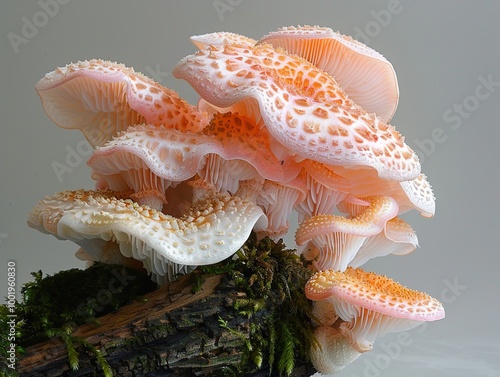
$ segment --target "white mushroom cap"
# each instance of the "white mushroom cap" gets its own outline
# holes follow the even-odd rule
[[[352,346],[360,352],[365,352],[371,349],[375,339],[388,333],[409,330],[427,321],[432,321],[444,318],[445,313],[441,303],[427,294],[409,289],[386,277],[359,269],[348,268],[345,272],[331,270],[321,271],[312,276],[306,285],[305,292],[307,298],[313,300],[328,300],[335,306],[335,311],[344,322],[340,326],[341,333],[350,339]]]
[[[334,78],[353,101],[371,113],[376,113],[385,123],[389,122],[396,110],[399,97],[399,92],[396,74],[391,63],[378,52],[351,37],[335,32],[329,28],[316,26],[282,27],[281,28],[263,37],[258,43],[268,43],[274,46],[283,48],[290,54],[295,54],[307,60],[320,69],[328,73]]]
[[[200,50],[202,50],[212,45],[237,44],[251,46],[255,45],[256,40],[245,36],[229,32],[216,32],[200,35],[191,36],[190,39],[192,43],[196,45]]]
[[[220,108],[225,108],[249,99],[258,102],[262,118],[271,135],[293,154],[331,165],[368,166],[376,169],[380,177],[402,181],[416,178],[420,173],[420,164],[416,155],[405,143],[401,135],[391,126],[384,123],[373,114],[369,114],[349,99],[333,78],[300,57],[289,55],[268,45],[260,45],[253,48],[239,45],[210,46],[212,47],[180,60],[173,72],[175,77],[187,80],[206,101]]]
[[[201,129],[207,124],[208,118],[178,96],[176,92],[166,88],[140,73],[121,64],[100,60],[91,60],[73,63],[48,73],[36,84],[35,88],[41,99],[44,110],[54,123],[63,128],[80,130],[92,146],[102,145],[114,135],[132,125],[144,123],[166,126],[184,131]]]
[[[57,238],[71,240],[87,250],[88,243],[94,240],[114,241],[119,243],[121,254],[142,261],[146,269],[156,275],[164,276],[172,269],[167,266],[171,262],[181,265],[197,266],[216,263],[234,254],[245,242],[254,226],[259,222],[267,221],[260,208],[252,203],[227,195],[212,193],[199,200],[183,218],[175,218],[147,207],[142,207],[130,200],[117,199],[112,192],[102,192],[78,190],[59,193],[38,203],[31,212],[28,222],[30,226],[43,232],[55,235]]]

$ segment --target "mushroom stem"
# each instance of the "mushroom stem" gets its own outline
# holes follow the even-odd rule
[[[314,335],[319,345],[315,347],[313,346],[310,353],[310,358],[312,363],[319,373],[331,375],[338,372],[358,358],[362,354],[353,348],[350,340],[343,336],[339,331],[332,327],[328,326],[321,326],[315,329]]]
[[[147,206],[158,211],[158,212],[162,212],[163,205],[166,203],[165,196],[158,191],[153,189],[154,190],[148,190],[135,193],[130,195],[131,199],[135,201],[141,206]]]

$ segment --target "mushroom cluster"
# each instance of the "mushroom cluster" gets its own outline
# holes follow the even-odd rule
[[[76,254],[82,260],[143,266],[160,285],[173,280],[177,274],[189,272],[197,266],[216,263],[236,253],[253,230],[261,237],[279,238],[288,232],[290,213],[297,211],[299,224],[295,237],[298,249],[316,272],[305,287],[306,297],[313,301],[318,345],[311,350],[311,359],[319,372],[331,375],[371,348],[375,338],[391,331],[407,330],[424,321],[440,319],[445,315],[440,303],[424,293],[412,291],[387,278],[359,269],[369,259],[390,254],[405,255],[417,248],[417,236],[400,215],[413,209],[430,218],[436,211],[432,189],[421,169],[418,157],[389,122],[396,109],[399,97],[397,80],[392,65],[376,51],[329,28],[308,26],[282,28],[257,40],[226,32],[194,36],[190,39],[199,51],[182,59],[173,71],[174,77],[186,80],[201,97],[196,106],[189,104],[175,92],[126,66],[98,59],[71,64],[49,73],[35,85],[46,113],[60,128],[79,129],[95,149],[88,162],[97,187],[93,190],[64,191],[39,202],[28,217],[30,227],[76,243],[82,248]]]

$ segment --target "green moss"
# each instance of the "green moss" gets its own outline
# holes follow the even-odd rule
[[[196,272],[202,281],[204,274],[225,274],[227,278],[226,284],[243,296],[234,300],[234,308],[238,315],[246,316],[251,319],[250,332],[250,339],[246,339],[244,334],[239,334],[245,341],[247,349],[239,371],[240,375],[258,369],[264,365],[268,365],[272,371],[276,371],[280,375],[290,375],[296,362],[300,360],[307,361],[308,351],[314,339],[311,321],[311,309],[309,301],[305,298],[303,287],[312,274],[294,250],[286,249],[282,240],[276,242],[268,238],[258,241],[253,233],[243,247],[237,252],[235,257],[215,265],[199,267]],[[220,319],[220,326],[230,330],[229,319]],[[237,330],[233,329],[234,334],[238,334]]]
[[[310,305],[304,294],[303,289],[311,274],[294,250],[286,249],[282,241],[275,242],[267,237],[259,241],[253,233],[235,256],[214,265],[198,267],[193,273],[198,283],[194,289],[199,289],[205,278],[210,275],[224,275],[221,284],[231,298],[233,313],[227,318],[220,318],[219,325],[245,341],[244,355],[239,365],[227,366],[224,360],[219,360],[221,367],[213,375],[242,375],[268,366],[274,375],[289,375],[298,361],[307,361],[308,350],[314,340],[312,327],[310,323]],[[79,346],[93,352],[107,376],[111,372],[103,355],[85,340],[72,336],[73,329],[77,326],[88,322],[98,323],[98,317],[115,310],[157,287],[146,274],[122,266],[108,265],[98,263],[86,270],[74,269],[60,272],[52,276],[43,276],[41,271],[33,273],[34,281],[25,285],[22,290],[22,300],[14,306],[17,317],[16,333],[17,355],[21,355],[24,348],[54,336],[60,337],[66,344],[69,363],[73,368],[77,368]],[[7,333],[8,307],[0,307],[1,348],[4,353],[8,348]],[[249,319],[249,326],[245,329],[233,328],[237,316]],[[153,337],[164,337],[170,330],[163,325],[149,333]],[[6,362],[6,353],[0,356],[0,374],[9,372]],[[186,317],[186,327],[195,325],[192,317]],[[131,346],[125,341],[124,346]]]
[[[69,362],[75,369],[78,364],[78,355],[76,349],[81,345],[94,353],[100,362],[104,361],[99,352],[83,340],[71,336],[73,329],[77,326],[88,322],[97,323],[97,317],[106,314],[155,289],[156,285],[151,280],[149,276],[142,272],[122,266],[97,263],[86,270],[74,269],[58,272],[52,276],[43,276],[41,271],[33,273],[34,281],[25,284],[21,291],[22,299],[16,303],[13,311],[16,316],[16,351],[18,356],[22,355],[26,347],[56,336],[61,337],[67,346]],[[2,331],[0,339],[1,352],[0,357],[0,373],[9,373],[7,347],[10,342],[7,336],[8,332],[9,308],[2,306],[0,312],[0,327]],[[101,364],[105,371],[107,364]]]

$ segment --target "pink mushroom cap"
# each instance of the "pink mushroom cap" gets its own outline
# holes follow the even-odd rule
[[[373,342],[377,337],[382,336],[389,332],[395,332],[411,329],[426,321],[434,321],[444,318],[445,314],[443,307],[439,301],[425,293],[409,289],[389,278],[365,271],[359,268],[355,269],[349,267],[346,271],[327,270],[318,272],[307,282],[305,289],[306,298],[316,301],[321,300],[329,300],[334,304],[335,311],[344,322],[340,327],[341,332],[350,338],[354,347],[363,352],[371,349]]]
[[[222,46],[213,46],[181,60],[173,71],[174,76],[188,81],[204,100],[220,108],[227,108],[241,101],[257,101],[262,118],[271,135],[294,155],[333,165],[350,166],[368,166],[376,169],[380,177],[402,181],[416,178],[420,173],[420,164],[416,155],[404,142],[403,137],[391,126],[384,123],[373,114],[369,114],[351,100],[332,77],[300,57],[288,54],[283,50],[275,49],[268,45],[249,46],[226,44]]]
[[[176,92],[166,88],[133,69],[114,62],[93,59],[89,61],[80,61],[55,70],[47,74],[36,84],[35,88],[41,99],[44,110],[52,121],[60,127],[70,129],[80,129],[92,146],[102,145],[120,131],[125,130],[131,125],[145,123],[170,127],[184,131],[188,130],[195,131],[204,127],[208,122],[206,116],[198,112],[195,107],[180,98]]]
[[[397,78],[392,64],[378,52],[351,37],[338,33],[327,27],[311,26],[306,25],[297,27],[283,27],[263,37],[258,43],[268,43],[276,47],[284,48],[288,53],[300,56],[331,75],[339,84],[352,100],[369,112],[376,113],[385,123],[389,122],[396,110],[399,98],[399,92]]]

